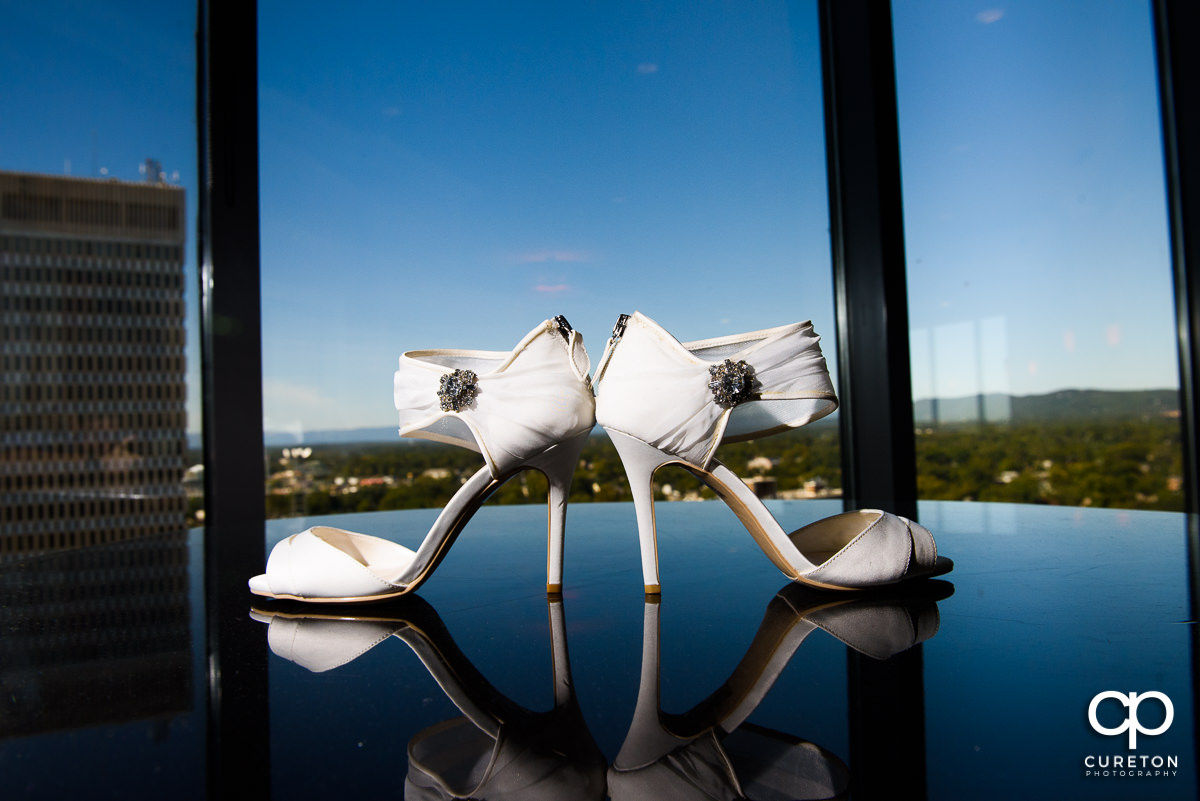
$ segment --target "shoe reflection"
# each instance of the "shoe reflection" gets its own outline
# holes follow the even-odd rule
[[[388,608],[388,615],[345,614],[340,610],[325,611],[306,605],[275,604],[252,608],[251,618],[268,623],[268,643],[273,653],[318,673],[342,666],[392,636],[405,641],[462,715],[418,731],[409,742],[405,798],[421,800],[467,798],[494,801],[509,799],[604,799],[606,762],[583,720],[572,684],[561,597],[551,595],[548,601],[555,704],[548,712],[532,712],[511,701],[485,679],[458,647],[434,609],[416,596]]]
[[[863,655],[882,661],[934,636],[940,623],[937,602],[952,593],[952,584],[932,580],[891,594],[829,595],[789,582],[770,602],[747,651],[726,681],[710,696],[682,715],[661,711],[660,678],[660,595],[645,596],[641,673],[633,720],[613,764],[608,767],[581,714],[571,677],[561,596],[549,596],[548,606],[554,690],[554,708],[540,713],[525,709],[496,690],[460,650],[433,607],[415,595],[368,611],[283,603],[253,607],[250,617],[269,624],[267,640],[273,653],[318,673],[341,667],[392,636],[405,641],[462,715],[425,728],[409,740],[406,799],[604,799],[646,801],[665,799],[826,799],[847,797],[851,772],[835,754],[812,742],[748,722],[803,642],[819,628]]]
[[[660,596],[647,595],[644,613],[642,665],[638,698],[629,732],[608,774],[609,793],[613,801],[663,799],[826,799],[847,797],[851,772],[837,756],[817,744],[746,722],[747,717],[758,707],[803,641],[821,628],[855,650],[876,659],[886,659],[934,636],[940,623],[936,602],[953,590],[946,582],[931,582],[917,590],[890,596],[871,595],[831,598],[790,582],[770,603],[749,648],[727,681],[706,699],[681,716],[663,713],[660,702]]]

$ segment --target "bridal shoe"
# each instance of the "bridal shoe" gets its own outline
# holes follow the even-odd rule
[[[858,510],[834,516],[787,533],[748,486],[714,456],[721,442],[752,439],[804,425],[834,412],[838,404],[816,333],[808,322],[683,344],[652,320],[638,312],[620,317],[595,374],[597,420],[608,432],[626,468],[635,504],[646,593],[660,592],[651,480],[657,468],[671,464],[682,466],[709,486],[729,505],[771,561],[792,580],[827,589],[858,589],[946,573],[953,567],[949,559],[938,556],[931,532],[911,520],[878,510]]]
[[[505,696],[489,682],[458,647],[435,610],[416,595],[381,607],[386,613],[369,616],[345,614],[307,604],[273,604],[252,608],[251,618],[269,624],[267,636],[272,653],[317,673],[324,672],[348,663],[393,637],[406,643],[461,715],[425,728],[411,738],[408,745],[409,772],[405,782],[405,799],[560,799],[601,800],[604,796],[606,762],[585,724],[572,686],[562,599],[554,595],[548,602],[554,699],[554,706],[546,712],[531,712]]]
[[[485,463],[451,498],[416,551],[389,540],[326,526],[316,526],[278,542],[269,556],[265,573],[249,580],[252,593],[273,598],[324,603],[374,601],[404,595],[418,587],[438,565],[470,517],[499,486],[522,470],[535,468],[548,479],[547,591],[561,591],[565,513],[572,476],[582,449],[594,424],[594,399],[588,375],[589,363],[582,337],[560,316],[533,329],[511,352],[464,350],[423,350],[404,353],[394,377],[394,397],[400,420],[400,435],[452,444],[480,452]]]

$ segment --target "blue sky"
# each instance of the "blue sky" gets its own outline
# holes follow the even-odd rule
[[[561,312],[585,335],[595,362],[617,313],[640,309],[686,340],[811,319],[833,355],[833,315],[815,3],[362,3],[352,18],[323,4],[260,0],[260,104],[265,417],[268,429],[295,431],[393,425],[390,376],[400,351],[428,347],[509,348],[536,322]],[[1175,386],[1176,373],[1160,150],[1148,6],[1138,2],[944,2],[896,0],[895,20],[916,396],[994,391],[1030,394],[1071,387],[1128,388]],[[0,108],[0,168],[138,179],[140,161],[155,156],[195,195],[192,9],[133,2],[96,4],[0,1]]]
[[[283,302],[266,314],[266,394],[303,417],[299,395],[312,405],[373,422],[390,417],[389,376],[400,351],[421,347],[510,348],[533,324],[561,312],[585,335],[595,361],[618,313],[641,309],[684,338],[698,338],[813,318],[822,332],[832,330],[821,98],[813,5],[769,4],[733,14],[727,6],[684,5],[546,4],[510,13],[507,5],[455,7],[374,4],[352,21],[334,18],[310,25],[291,3],[264,2],[259,8],[264,34],[260,52],[265,288]],[[330,339],[342,344],[336,364],[311,358]],[[268,421],[286,429],[292,418]]]
[[[894,13],[900,105],[915,395],[965,395],[981,390],[1029,394],[1074,387],[1127,388],[1175,386],[1177,378],[1159,119],[1149,6],[1138,2],[1028,2],[989,6],[958,2],[900,0]]]

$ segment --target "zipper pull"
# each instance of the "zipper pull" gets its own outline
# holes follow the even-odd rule
[[[619,341],[623,335],[630,315],[626,314],[620,314],[614,326],[612,333],[608,342],[610,348]]]
[[[553,318],[553,322],[558,326],[559,333],[563,336],[565,340],[569,342],[570,335],[573,331],[573,329],[567,320],[564,315],[558,315]]]
[[[626,314],[620,314],[615,324],[611,335],[607,342],[602,358],[592,377],[592,382],[594,385],[599,383],[615,350],[615,346],[619,342],[623,335],[630,315]]]

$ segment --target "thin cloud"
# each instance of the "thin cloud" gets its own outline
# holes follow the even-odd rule
[[[656,63],[648,62],[638,63],[637,70],[640,74],[656,74],[659,70],[659,65]]]
[[[1004,17],[1005,11],[999,8],[993,8],[981,11],[976,15],[976,19],[983,24],[988,25],[995,23]]]
[[[551,294],[556,294],[568,291],[571,287],[566,284],[540,284],[535,286],[535,291],[540,293]]]

